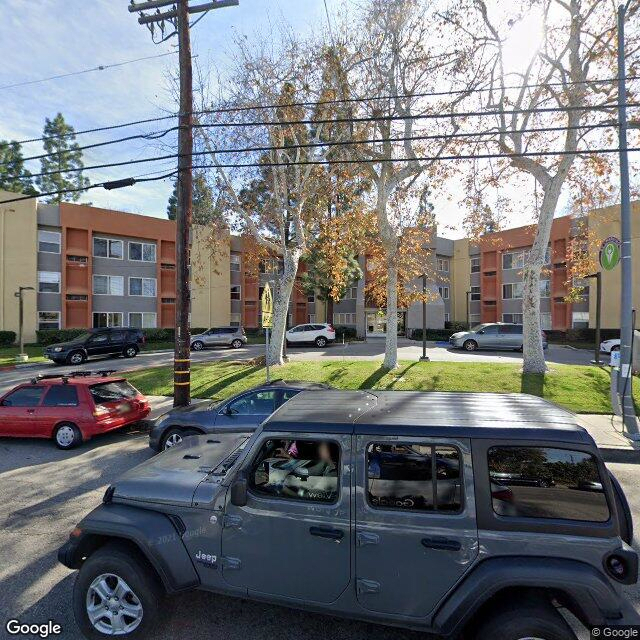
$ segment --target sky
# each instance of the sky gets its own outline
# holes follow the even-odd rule
[[[169,87],[168,76],[178,68],[177,39],[155,45],[147,28],[138,24],[136,15],[127,12],[128,0],[43,0],[28,3],[23,0],[2,0],[3,18],[0,22],[0,139],[22,140],[41,136],[45,117],[53,118],[59,110],[76,131],[164,115],[177,109]],[[232,53],[232,42],[236,34],[255,35],[272,23],[286,20],[300,33],[308,32],[316,25],[327,25],[324,0],[240,0],[240,6],[211,11],[192,29],[192,48],[198,64],[224,68]],[[172,179],[166,179],[112,191],[96,189],[83,194],[80,201],[103,207],[165,218],[167,201],[172,189]],[[122,161],[168,153],[149,141],[133,142],[84,152],[85,165]],[[461,237],[460,223],[464,214],[459,204],[463,194],[460,179],[454,179],[435,203],[436,216],[443,221],[442,234],[448,237]],[[93,183],[155,172],[162,173],[175,169],[175,160],[85,172]],[[89,144],[122,136],[161,130],[170,120],[80,136],[78,143]],[[524,24],[510,37],[508,59],[516,61],[530,52],[537,35],[530,25]],[[4,88],[8,85],[129,61],[170,52],[174,54],[159,58],[19,87]],[[325,0],[330,15],[351,0]],[[41,142],[22,145],[26,156],[41,153]],[[528,224],[530,213],[512,216],[510,226]],[[529,199],[529,194],[504,190],[503,195]],[[33,173],[39,171],[39,161],[27,165]]]

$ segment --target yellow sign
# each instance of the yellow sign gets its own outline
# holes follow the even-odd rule
[[[262,327],[265,328],[273,328],[273,297],[269,283],[266,283],[264,289],[261,299]]]

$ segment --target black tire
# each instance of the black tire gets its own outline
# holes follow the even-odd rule
[[[202,435],[202,433],[196,429],[190,428],[170,427],[162,437],[160,451],[164,451],[182,443],[182,440],[186,437],[197,435]],[[172,443],[167,446],[168,441]]]
[[[129,587],[131,595],[127,594],[126,601],[136,608],[136,599],[142,608],[141,620],[130,632],[117,635],[116,637],[126,639],[138,639],[151,636],[160,615],[164,591],[155,573],[136,552],[123,545],[116,543],[108,543],[93,554],[82,564],[73,588],[73,607],[75,620],[83,635],[91,640],[103,640],[114,636],[98,629],[91,623],[87,610],[87,601],[92,583],[102,575],[116,576]],[[100,599],[93,595],[92,601],[100,603]],[[108,623],[106,616],[101,621]],[[95,624],[100,624],[101,620],[97,620]],[[109,603],[119,607],[117,603]]]
[[[534,638],[538,640],[576,640],[576,636],[557,610],[549,603],[541,600],[537,602],[528,604],[524,602],[522,606],[511,606],[491,611],[482,620],[472,636],[473,640],[521,640],[525,638]]]
[[[231,347],[234,349],[238,349],[242,347],[244,345],[243,344],[242,340],[238,339],[234,339],[231,344]]]
[[[205,346],[203,342],[199,340],[197,340],[193,342],[191,346],[192,350],[196,351],[200,351],[204,349],[204,345]]]
[[[314,340],[316,347],[320,348],[324,348],[327,345],[328,341],[325,337],[321,336],[319,336]]]
[[[123,354],[125,358],[131,358],[135,357],[138,353],[139,351],[137,346],[133,345],[128,345],[123,349]]]
[[[56,426],[53,435],[54,442],[59,449],[68,450],[73,448],[81,444],[83,440],[82,434],[77,426],[70,422],[64,422]]]
[[[84,351],[78,350],[76,351],[72,351],[67,357],[66,364],[75,365],[80,365],[87,361],[87,357]]]
[[[466,340],[463,344],[463,348],[467,351],[472,352],[477,350],[478,349],[478,345],[476,341],[474,340]]]

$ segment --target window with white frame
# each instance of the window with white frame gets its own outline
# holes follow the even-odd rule
[[[514,283],[510,284],[503,284],[503,299],[521,299],[523,292],[523,283]]]
[[[437,258],[437,270],[441,272],[445,272],[448,273],[450,269],[450,260],[447,258]]]
[[[481,318],[480,314],[470,314],[469,316],[469,320],[470,326],[473,326],[480,323]]]
[[[444,318],[445,322],[449,322],[450,320],[450,314],[448,313],[444,313]]]
[[[60,292],[61,272],[38,271],[38,293],[54,293],[59,294]]]
[[[524,265],[525,259],[525,251],[518,251],[516,252],[509,252],[503,253],[502,258],[502,266],[503,270],[518,269],[522,269]]]
[[[472,286],[470,290],[470,297],[471,301],[480,301],[481,299],[481,287],[479,286]]]
[[[443,300],[449,299],[449,287],[447,286],[440,286],[438,287],[439,293],[440,295]]]
[[[124,252],[123,249],[124,244],[122,240],[93,237],[93,257],[100,257],[116,259],[123,259]]]
[[[241,286],[239,285],[232,285],[230,288],[230,299],[233,300],[241,300]]]
[[[308,314],[308,322],[311,323],[315,323],[316,321],[316,314]]]
[[[574,311],[572,314],[572,328],[589,328],[589,311]]]
[[[238,327],[241,323],[241,313],[231,313],[230,316],[230,326]]]
[[[480,272],[480,257],[474,257],[470,259],[471,265],[471,273],[475,273]]]
[[[93,295],[107,295],[124,296],[124,276],[93,275]]]
[[[541,329],[546,330],[552,330],[552,318],[550,312],[544,312],[540,314],[540,319]]]
[[[51,253],[60,254],[61,250],[61,233],[57,232],[42,230],[38,230],[38,251],[42,253]]]
[[[333,323],[337,325],[349,325],[356,324],[356,313],[333,313]]]
[[[357,299],[357,293],[358,289],[357,286],[347,287],[343,300],[348,300]]]
[[[230,271],[234,271],[238,272],[241,271],[241,255],[232,253],[230,256]]]
[[[307,302],[310,303],[315,303],[315,294],[311,294],[307,296]]]
[[[156,297],[157,284],[155,278],[131,277],[129,279],[129,296]]]
[[[502,322],[512,324],[523,324],[523,315],[516,313],[507,313],[502,315]]]
[[[133,328],[156,328],[157,324],[157,314],[152,312],[129,312],[129,326]]]
[[[93,312],[93,328],[119,327],[123,326],[123,312]]]
[[[551,295],[551,284],[549,280],[539,280],[540,296],[543,298],[549,298]]]
[[[60,315],[61,315],[59,311],[39,311],[38,314],[38,330],[56,329],[60,329]]]
[[[129,260],[156,263],[156,245],[152,243],[136,242],[129,242]]]

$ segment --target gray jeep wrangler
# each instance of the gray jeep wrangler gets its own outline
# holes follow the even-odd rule
[[[142,637],[153,631],[166,595],[193,588],[429,632],[441,637],[486,640],[571,640],[576,619],[586,627],[640,624],[640,617],[623,596],[623,586],[637,582],[638,559],[631,547],[632,529],[629,507],[617,481],[608,473],[594,442],[569,413],[533,396],[520,395],[345,391],[302,392],[281,407],[255,433],[196,436],[133,469],[107,490],[102,504],[81,521],[59,553],[60,563],[78,571],[72,601],[78,625],[87,638]]]

